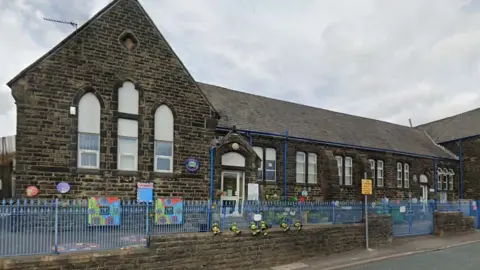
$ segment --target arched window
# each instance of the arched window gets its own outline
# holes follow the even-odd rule
[[[78,162],[77,166],[80,168],[99,168],[100,160],[100,128],[101,108],[100,103],[96,96],[92,93],[87,93],[79,100],[78,111]]]
[[[437,190],[440,191],[442,190],[443,178],[444,178],[443,171],[441,168],[438,168],[437,171]]]
[[[123,118],[119,117],[117,129],[118,135],[117,160],[117,169],[125,171],[136,171],[138,168],[138,120],[132,120],[133,117]],[[137,116],[139,112],[139,93],[132,82],[126,81],[118,90],[118,112],[124,114],[131,116]]]
[[[174,117],[172,111],[166,105],[162,105],[158,107],[155,113],[155,145],[154,156],[155,154],[154,167],[155,171],[160,172],[173,172],[173,152],[174,130]]]
[[[449,188],[450,190],[454,190],[454,175],[455,175],[453,170],[451,168],[449,171]]]

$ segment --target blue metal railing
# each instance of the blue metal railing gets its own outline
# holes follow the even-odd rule
[[[117,206],[106,209],[99,208],[93,212],[87,200],[25,200],[7,201],[0,202],[0,257],[51,253],[55,254],[78,251],[108,249],[121,249],[148,246],[149,236],[156,235],[210,231],[211,225],[216,222],[222,230],[228,230],[234,222],[242,231],[248,231],[255,214],[261,214],[262,220],[273,227],[279,227],[283,220],[292,226],[298,219],[303,225],[318,224],[331,224],[362,223],[365,209],[363,202],[302,202],[268,201],[264,202],[200,201],[182,201],[181,208],[171,208],[155,203],[146,204],[134,201],[121,201]],[[391,215],[400,230],[415,229],[420,233],[426,227],[416,228],[430,220],[424,217],[425,207],[420,204],[408,202],[369,203],[369,213],[379,215]],[[477,216],[478,211],[472,211],[472,201],[459,201],[436,206],[439,211],[462,211]],[[409,204],[408,214],[402,213],[401,207]],[[406,224],[423,219],[407,228]]]

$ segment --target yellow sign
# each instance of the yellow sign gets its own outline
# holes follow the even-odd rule
[[[370,179],[362,179],[362,185],[361,189],[362,191],[362,195],[372,195],[372,180]]]

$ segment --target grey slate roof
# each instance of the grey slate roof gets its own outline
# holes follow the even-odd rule
[[[480,108],[449,117],[425,124],[417,126],[417,128],[426,131],[437,143],[450,141],[454,140],[473,136],[480,135]]]
[[[203,83],[197,83],[221,115],[219,126],[231,128],[234,124],[238,129],[283,134],[287,128],[291,136],[357,146],[367,148],[376,148],[394,152],[399,152],[453,159],[457,158],[432,142],[430,138],[421,130],[372,119],[365,118],[283,101],[246,93]]]

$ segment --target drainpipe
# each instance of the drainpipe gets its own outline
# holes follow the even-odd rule
[[[437,159],[434,159],[434,190],[435,190],[434,192],[435,196],[434,201],[435,199],[435,205],[437,201],[438,179],[437,166]]]
[[[288,134],[288,130],[287,128],[285,132],[284,149],[284,167],[283,165],[284,170],[283,175],[284,173],[284,200],[287,201],[287,148]]]
[[[210,150],[210,199],[213,203],[214,197],[214,152],[215,148],[213,147],[211,147]]]
[[[460,178],[459,189],[460,194],[459,195],[460,199],[463,199],[464,197],[464,188],[463,169],[463,154],[462,140],[461,138],[458,142],[459,146],[459,174]]]
[[[209,231],[211,230],[212,220],[212,208],[214,201],[214,149],[216,148],[212,147],[210,149],[210,194],[210,198],[208,206],[208,219],[207,230]]]
[[[253,144],[253,140],[252,136],[248,131],[246,134],[249,139],[249,145],[252,146]]]

